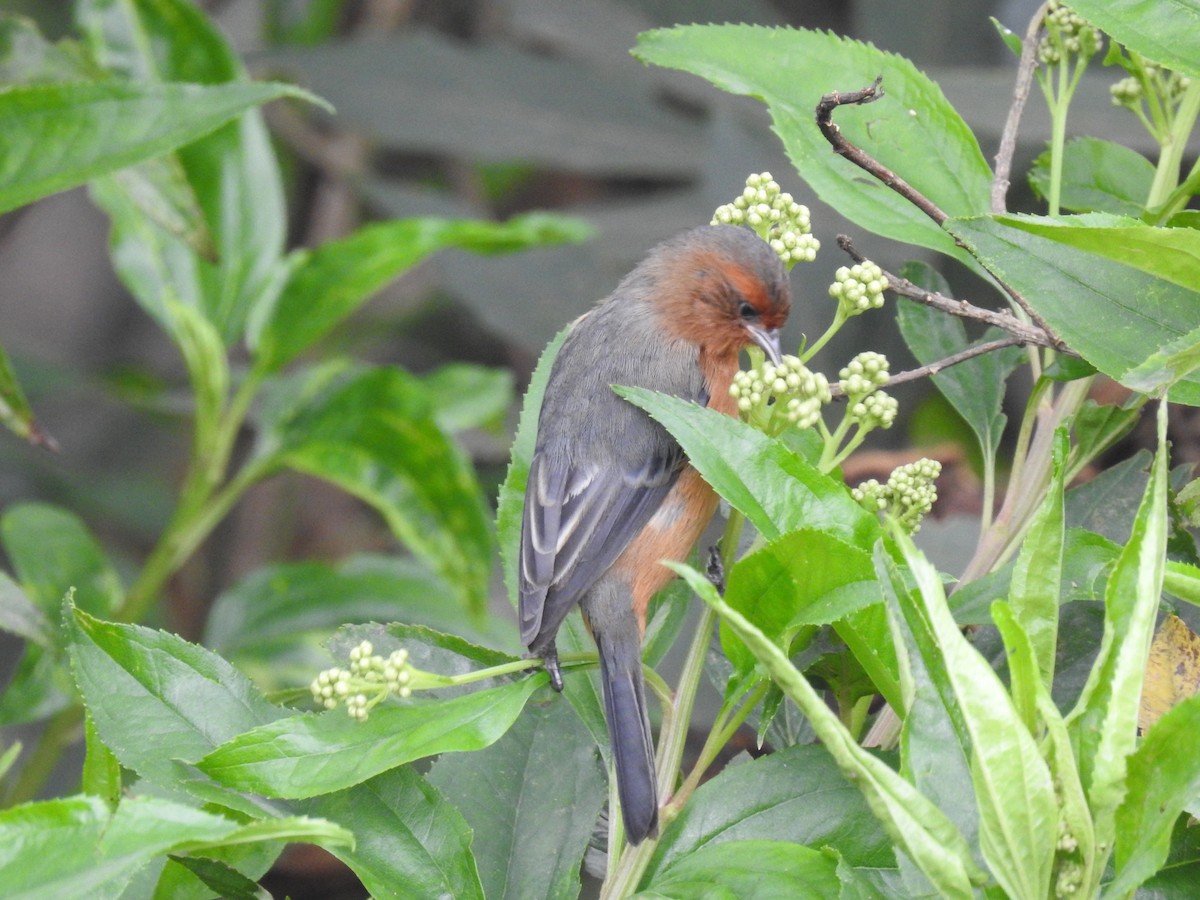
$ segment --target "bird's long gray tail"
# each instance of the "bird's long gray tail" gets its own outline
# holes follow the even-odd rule
[[[619,797],[627,840],[635,845],[657,831],[658,815],[654,746],[647,710],[641,658],[640,633],[626,594],[614,604],[603,602],[612,585],[603,585],[593,590],[584,605],[598,649],[605,711],[613,754]]]

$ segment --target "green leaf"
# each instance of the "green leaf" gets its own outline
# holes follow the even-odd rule
[[[1028,637],[1032,650],[1034,666],[1048,692],[1053,685],[1058,626],[1059,592],[1063,569],[1063,552],[1065,540],[1064,483],[1069,442],[1065,430],[1061,429],[1055,434],[1053,474],[1043,501],[1035,514],[1024,539],[1013,573],[1009,596],[1012,613]],[[1026,718],[1027,726],[1033,726],[1033,718]]]
[[[1110,38],[1156,62],[1194,77],[1200,77],[1200,41],[1197,37],[1200,24],[1200,12],[1192,0],[1175,0],[1165,3],[1148,0],[1073,0],[1071,7],[1107,34]]]
[[[38,426],[22,389],[14,373],[7,353],[0,346],[0,423],[19,436],[33,443],[54,446],[53,442]]]
[[[1079,700],[1067,719],[1095,824],[1097,844],[1111,848],[1115,837],[1115,814],[1126,793],[1127,759],[1136,749],[1138,705],[1162,586],[1167,532],[1167,487],[1166,402],[1161,402],[1158,413],[1158,450],[1129,541],[1122,551],[1107,585],[1104,632],[1098,654]]]
[[[1022,52],[1023,46],[1023,41],[1022,37],[997,20],[995,17],[988,17],[999,36],[1009,50],[1014,56],[1019,58]]]
[[[934,384],[975,433],[981,449],[985,471],[992,469],[1007,418],[1002,409],[1006,380],[1025,355],[1020,348],[1013,347],[989,353],[955,365],[931,377]],[[907,345],[920,364],[927,365],[955,354],[971,345],[961,320],[916,303],[901,303],[897,308],[897,322]],[[923,262],[909,262],[901,269],[901,275],[921,287],[950,296],[949,286],[937,271]],[[984,342],[1000,336],[997,329],[990,329],[978,342]]]
[[[75,83],[10,87],[0,91],[0,128],[7,137],[0,149],[0,213],[168,151],[202,137],[251,107],[285,96],[314,100],[311,94],[289,85],[269,83],[215,85],[95,83]]]
[[[224,900],[271,900],[270,893],[234,868],[220,861],[198,857],[172,856],[171,861],[183,867]]]
[[[8,575],[0,571],[0,630],[7,631],[43,647],[49,648],[54,640],[53,632],[47,616]]]
[[[195,403],[193,440],[196,447],[212,447],[218,442],[223,410],[230,383],[229,367],[221,337],[216,328],[197,309],[169,299],[166,304],[166,311],[171,320],[169,328],[182,353],[189,375]]]
[[[1132,891],[1161,868],[1168,856],[1173,826],[1184,809],[1200,795],[1200,757],[1188,751],[1200,730],[1200,695],[1193,695],[1170,709],[1146,734],[1128,760],[1127,792],[1116,812],[1115,826],[1116,842],[1114,857],[1116,877],[1105,889],[1115,897]]]
[[[733,418],[682,399],[644,389],[620,387],[615,392],[646,411],[678,440],[689,460],[711,486],[746,517],[768,541],[800,528],[826,532],[856,546],[867,546],[878,531],[878,521],[854,501],[843,484],[823,474],[781,442]]]
[[[1200,301],[1200,233],[1188,228],[1155,228],[1139,224],[1117,227],[1088,226],[1089,218],[1002,216],[993,218],[958,219],[947,222],[947,228],[980,256],[994,272],[1023,294],[1067,344],[1104,373],[1135,390],[1151,393],[1186,378],[1172,389],[1172,400],[1200,405],[1200,375],[1186,375],[1200,360],[1200,333],[1194,313]]]
[[[858,786],[870,808],[897,847],[913,859],[944,897],[973,897],[972,885],[985,877],[972,860],[970,849],[957,829],[939,809],[906,780],[859,745],[820,696],[775,644],[724,602],[710,582],[700,573],[675,563],[671,567],[689,582],[695,592],[727,620],[776,682],[801,709],[847,779]]]
[[[200,277],[203,296],[201,308],[228,344],[240,335],[250,309],[278,289],[280,263],[287,227],[282,181],[267,131],[258,110],[251,110],[204,138],[181,149],[175,161],[181,186],[189,197],[187,228],[202,237],[190,242],[200,257],[192,274],[185,265],[177,272],[184,281],[172,285],[184,297],[191,277]],[[185,0],[134,0],[122,3],[88,0],[77,5],[76,17],[96,57],[109,69],[142,81],[181,81],[211,84],[247,81],[245,70],[223,36],[200,9]],[[152,255],[155,243],[170,244],[171,228],[164,228],[142,252]],[[138,247],[118,247],[118,256],[137,255]],[[171,250],[164,246],[164,263],[169,264]],[[132,273],[122,269],[123,276],[129,284]]]
[[[507,370],[462,363],[454,363],[442,366],[421,380],[431,400],[439,426],[449,434],[473,428],[491,426],[501,421],[513,401],[513,375]]]
[[[900,176],[952,217],[984,213],[989,207],[991,172],[970,129],[941,93],[940,88],[907,59],[826,32],[733,25],[709,26],[697,25],[642,33],[634,53],[642,61],[693,72],[732,93],[756,96],[769,106],[774,126],[796,170],[821,199],[858,225],[882,236],[940,251],[978,269],[977,264],[936,223],[898,194],[834,152],[816,126],[814,110],[823,92],[857,90],[882,73],[884,96],[868,106],[839,108],[833,116],[844,137]]]
[[[354,840],[348,831],[320,820],[290,819],[242,825],[238,822],[170,801],[148,797],[128,798],[113,812],[98,798],[81,796],[19,806],[0,813],[0,831],[7,839],[0,844],[0,867],[5,873],[5,893],[11,898],[62,897],[117,898],[136,872],[154,858],[170,852],[188,853],[233,843],[269,840],[291,840],[349,844]]]
[[[198,758],[225,740],[292,712],[268,704],[245,678],[221,658],[174,635],[137,626],[104,622],[78,610],[67,614],[72,665],[78,687],[99,737],[124,766],[168,789],[182,790],[203,800],[212,800],[254,816],[279,809],[226,791],[178,760]]]
[[[118,576],[107,560],[104,553],[81,520],[74,514],[51,505],[39,503],[22,503],[9,506],[0,519],[0,537],[18,580],[29,598],[45,613],[57,617],[63,597],[73,588],[80,608],[104,615],[118,606],[124,593]]]
[[[459,606],[481,616],[484,610],[493,549],[486,508],[469,459],[439,428],[429,400],[418,379],[396,368],[344,372],[335,364],[321,368],[285,385],[289,393],[275,398],[275,408],[265,416],[256,457],[249,463],[265,472],[283,466],[330,481],[375,507],[398,539],[434,568]]]
[[[568,703],[555,696],[529,706],[508,732],[490,747],[474,753],[445,755],[435,762],[427,778],[461,812],[474,833],[472,849],[485,895],[490,898],[577,898],[580,892],[579,866],[608,793],[606,774],[592,737]]]
[[[971,771],[971,738],[947,668],[948,662],[938,648],[938,637],[928,616],[924,615],[911,595],[912,591],[904,571],[880,549],[876,556],[888,614],[896,645],[904,651],[898,655],[900,680],[904,690],[903,704],[894,708],[903,719],[900,735],[901,771],[948,816],[975,851],[976,861],[981,862],[978,852],[979,804],[973,790]]]
[[[354,787],[295,804],[307,814],[341,822],[353,829],[357,839],[353,848],[330,848],[333,853],[353,870],[372,897],[389,900],[411,897],[452,897],[458,900],[482,900],[483,895],[471,850],[471,831],[459,813],[423,778],[407,765],[374,777]]]
[[[532,693],[547,683],[546,675],[539,673],[526,679],[440,701],[406,705],[391,705],[375,708],[366,722],[353,721],[342,711],[298,716],[273,722],[231,739],[195,763],[200,770],[226,786],[272,797],[304,798],[349,787],[407,762],[444,752],[478,750],[495,742],[510,728]]]
[[[964,637],[947,608],[940,576],[897,526],[891,533],[917,582],[915,593],[898,592],[901,610],[909,623],[922,621],[935,642],[931,652],[954,694],[970,744],[972,779],[980,814],[979,831],[980,848],[992,873],[1010,897],[1046,897],[1050,886],[1058,821],[1054,789],[1050,774],[1034,740],[992,668]],[[875,561],[883,577],[895,564],[879,544]]]
[[[1074,212],[1102,212],[1137,218],[1144,214],[1154,176],[1155,166],[1138,152],[1120,144],[1096,138],[1080,137],[1068,141],[1063,148],[1063,165],[1060,200],[1061,208]],[[1046,150],[1035,160],[1029,174],[1029,181],[1035,192],[1042,198],[1048,197],[1050,180],[1050,151]]]
[[[824,532],[804,529],[789,533],[741,559],[729,572],[726,602],[786,650],[792,637],[801,626],[830,624],[882,599],[870,555]],[[739,674],[748,674],[754,665],[755,659],[731,630],[722,627],[722,647]]]
[[[728,767],[701,786],[666,829],[647,869],[644,881],[653,882],[658,874],[699,850],[729,841],[779,840],[819,847],[834,847],[851,866],[884,867],[895,864],[888,836],[871,814],[859,790],[839,772],[836,762],[825,749],[814,745],[797,745],[740,765]]]
[[[121,797],[123,789],[120,764],[115,755],[100,739],[90,715],[85,717],[86,754],[84,760],[81,781],[81,788],[84,793],[99,797],[107,803],[110,808],[115,809]]]
[[[275,303],[257,309],[247,338],[255,352],[257,368],[265,372],[275,371],[306,349],[397,276],[436,251],[452,247],[483,254],[515,252],[536,246],[583,240],[589,233],[575,220],[544,214],[527,214],[502,223],[469,220],[409,219],[367,225],[348,237],[299,254],[294,260],[290,275]]]
[[[560,331],[543,350],[533,373],[525,395],[511,452],[511,457],[505,480],[499,491],[496,527],[507,592],[511,605],[517,607],[517,570],[525,493],[530,463],[533,455],[542,399],[554,360],[562,343],[570,331],[569,327]]]
[[[787,900],[801,896],[815,900],[838,900],[842,895],[842,883],[837,873],[837,859],[813,848],[780,841],[761,840],[728,842],[706,847],[681,859],[648,883],[644,891],[633,896],[644,898],[677,898],[683,900],[698,897],[754,897],[763,900]]]

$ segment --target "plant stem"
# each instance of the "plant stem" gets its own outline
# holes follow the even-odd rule
[[[1187,145],[1187,141],[1200,111],[1200,79],[1196,79],[1187,89],[1169,128],[1165,130],[1161,142],[1161,151],[1146,206],[1152,210],[1166,201],[1179,182],[1180,167]]]
[[[29,752],[27,759],[6,800],[6,805],[17,805],[35,800],[42,788],[53,773],[64,749],[73,742],[83,721],[83,708],[73,703],[50,718],[38,739]]]

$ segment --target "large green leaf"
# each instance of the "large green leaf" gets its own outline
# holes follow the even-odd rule
[[[946,227],[983,258],[995,273],[1016,288],[1070,346],[1102,372],[1136,390],[1153,393],[1200,365],[1200,232],[1185,228],[1156,228],[1109,218],[1001,216],[951,220]],[[1200,406],[1200,377],[1193,373],[1172,389],[1172,399]]]
[[[143,304],[153,303],[154,273],[182,297],[199,288],[201,308],[227,343],[238,337],[251,308],[277,287],[287,222],[280,174],[261,115],[252,109],[210,135],[181,149],[171,166],[139,169],[121,174],[118,185],[124,195],[124,205],[110,198],[105,205],[115,220],[114,251],[120,273]],[[94,54],[110,70],[137,81],[181,81],[211,84],[247,81],[244,68],[225,40],[200,9],[185,0],[85,0],[76,6],[76,17]],[[178,226],[154,214],[160,206],[155,199],[182,196],[185,214]],[[151,220],[137,225],[128,219],[148,215]]]
[[[452,247],[483,254],[513,252],[540,245],[582,240],[590,232],[578,221],[545,214],[528,214],[500,223],[470,220],[408,219],[367,225],[348,237],[324,245],[312,251],[302,251],[293,258],[291,272],[276,301],[258,308],[247,338],[254,349],[259,370],[274,371],[302,352],[397,276],[436,251]]]
[[[1111,848],[1116,834],[1115,814],[1127,791],[1127,760],[1137,747],[1137,719],[1144,674],[1163,582],[1167,532],[1168,448],[1166,442],[1166,402],[1158,410],[1158,451],[1129,542],[1122,551],[1107,585],[1104,630],[1100,648],[1080,698],[1067,719],[1095,823],[1097,844]]]
[[[878,521],[853,500],[843,484],[823,474],[783,443],[737,420],[680,398],[638,388],[619,387],[617,393],[649,413],[679,441],[691,463],[720,495],[743,514],[768,541],[801,527],[826,532],[856,546],[867,546],[878,531]]]
[[[571,707],[557,696],[529,705],[511,729],[492,746],[474,753],[444,755],[433,766],[427,778],[457,808],[474,831],[472,849],[487,898],[577,898],[580,892],[579,867],[607,794],[605,770],[593,739]]]
[[[709,846],[682,858],[648,882],[645,889],[634,896],[646,900],[686,900],[697,897],[753,897],[762,900],[790,900],[799,896],[812,900],[838,900],[843,894],[837,859],[816,849],[783,841],[761,840],[757,841],[736,841]]]
[[[787,534],[738,561],[728,574],[726,601],[785,649],[791,637],[800,626],[830,624],[882,599],[869,554],[827,533],[805,529]],[[754,657],[728,628],[722,628],[722,646],[738,673],[748,673],[754,664]]]
[[[126,798],[113,812],[98,798],[81,796],[28,804],[0,812],[0,868],[4,873],[5,896],[11,898],[71,897],[118,898],[138,870],[165,853],[202,853],[213,848],[243,843],[289,840],[352,845],[352,833],[331,823],[315,819],[293,818],[246,824],[166,800],[149,797]]]
[[[0,213],[171,150],[205,135],[248,109],[277,98],[289,96],[311,99],[311,95],[290,85],[265,83],[210,85],[171,83],[160,84],[76,83],[8,87],[0,91],[0,129],[6,137],[0,148]]]
[[[1072,0],[1071,7],[1099,27],[1114,40],[1154,61],[1195,77],[1200,77],[1200,7],[1195,0],[1085,0]]]
[[[703,575],[677,563],[671,566],[688,581],[695,592],[730,624],[763,665],[772,678],[800,708],[846,778],[855,784],[895,845],[910,857],[944,897],[965,898],[974,896],[973,886],[985,877],[973,861],[970,850],[961,833],[937,806],[885,763],[862,748],[804,676],[792,664],[782,650],[727,604]]]
[[[886,867],[895,864],[890,842],[877,820],[872,817],[858,789],[842,775],[829,752],[815,745],[797,745],[741,765],[731,766],[699,788],[674,821],[665,829],[644,878],[652,882],[658,873],[673,866],[676,861],[707,847],[730,841],[782,840],[819,847],[834,847],[851,866]]]
[[[340,822],[355,832],[355,845],[351,848],[330,848],[333,853],[354,871],[372,897],[382,900],[404,900],[411,897],[452,897],[458,900],[482,900],[483,895],[471,850],[472,832],[460,813],[409,765],[380,774],[350,789],[316,797],[293,805],[308,814]]]
[[[76,682],[99,736],[126,767],[168,789],[182,790],[201,799],[212,800],[253,815],[280,814],[280,807],[241,797],[220,787],[179,760],[199,758],[227,739],[292,713],[267,702],[241,674],[222,658],[174,635],[141,627],[104,622],[77,610],[67,620],[71,638],[70,653]]]
[[[949,612],[939,574],[897,527],[892,533],[917,583],[915,592],[896,591],[901,613],[910,624],[928,630],[932,645],[920,648],[938,665],[930,671],[952,691],[970,744],[971,771],[979,813],[979,844],[992,873],[1010,897],[1046,897],[1050,886],[1058,821],[1053,781],[1036,743],[992,667],[965,638]],[[898,581],[894,563],[880,544],[875,555],[881,577]]]
[[[448,597],[479,615],[484,610],[493,549],[487,511],[469,459],[438,427],[435,412],[419,380],[399,369],[348,370],[334,363],[282,384],[265,415],[257,454],[251,464],[265,473],[283,466],[327,480],[376,507],[396,537],[431,565],[444,582]]]
[[[814,110],[823,93],[856,90],[882,73],[884,96],[867,107],[842,107],[834,115],[843,136],[903,178],[952,217],[979,214],[988,210],[991,172],[970,129],[931,80],[909,60],[827,32],[723,25],[682,27],[642,33],[634,53],[644,61],[692,72],[731,92],[756,96],[768,104],[777,131],[798,173],[823,200],[858,225],[883,236],[937,250],[973,266],[978,265],[936,223],[881,182],[833,152],[816,125]]]
[[[350,787],[407,762],[444,752],[479,750],[495,742],[511,727],[532,693],[547,683],[546,675],[539,673],[528,678],[441,701],[377,707],[366,722],[354,721],[342,711],[297,716],[261,726],[226,742],[195,763],[199,769],[227,786],[272,797],[305,798]]]

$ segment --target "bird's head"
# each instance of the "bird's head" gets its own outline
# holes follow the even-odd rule
[[[673,335],[696,344],[715,357],[735,356],[743,347],[755,343],[776,363],[780,362],[779,332],[790,311],[790,292],[786,270],[775,252],[751,230],[735,226],[720,225],[695,228],[658,246],[653,254],[658,280],[655,300],[665,328]]]

